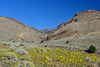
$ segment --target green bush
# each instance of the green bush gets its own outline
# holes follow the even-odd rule
[[[89,53],[95,53],[96,51],[96,47],[92,45],[91,45],[88,50]]]
[[[69,42],[70,41],[66,41],[65,44],[68,44]]]
[[[43,43],[44,41],[42,39],[40,43]]]

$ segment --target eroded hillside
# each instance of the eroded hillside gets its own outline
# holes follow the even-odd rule
[[[31,29],[28,27],[23,23],[18,20],[13,19],[15,18],[10,18],[2,16],[0,16],[0,41],[7,41],[20,42],[28,42],[41,41],[43,38],[41,34],[40,34],[35,30]]]
[[[56,31],[53,31],[53,33],[49,35],[48,40],[52,40],[50,39],[55,40],[65,38],[72,37],[70,38],[75,38],[82,37],[86,35],[86,36],[90,36],[94,35],[92,36],[96,37],[100,36],[98,33],[100,33],[100,11],[92,10],[88,10],[86,11],[80,12],[75,14],[72,19],[65,22],[59,25],[56,29]],[[90,35],[91,33],[92,35]]]

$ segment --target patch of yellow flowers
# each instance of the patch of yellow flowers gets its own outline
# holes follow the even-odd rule
[[[89,54],[81,52],[75,52],[67,50],[59,49],[58,48],[54,49],[47,48],[46,50],[46,48],[42,48],[41,52],[38,52],[37,53],[36,48],[30,48],[29,51],[31,57],[31,61],[35,63],[36,64],[40,64],[41,66],[41,64],[45,65],[43,64],[48,65],[61,64],[65,64],[65,65],[69,64],[74,66],[77,65],[81,67],[82,66],[86,66],[89,62],[90,64],[90,61],[86,61],[86,58],[87,56],[94,61],[97,61],[97,59],[100,63],[100,57],[97,56],[92,54]],[[46,52],[42,52],[44,50],[48,51]],[[81,48],[80,50],[82,50]]]
[[[78,50],[82,51],[84,49],[80,48]]]
[[[41,67],[49,67],[53,65],[57,65],[62,64],[66,66],[72,65],[73,66],[74,66],[78,67],[76,66],[81,67],[87,67],[85,66],[91,62],[89,61],[87,61],[86,58],[87,56],[90,60],[91,58],[91,61],[96,62],[100,62],[100,57],[96,55],[92,54],[90,54],[82,52],[75,52],[68,50],[56,48],[55,49],[45,48],[39,47],[35,48],[31,48],[28,50],[27,50],[29,53],[29,55],[22,55],[16,54],[16,51],[15,53],[16,50],[12,50],[6,47],[7,50],[7,52],[5,51],[1,51],[0,54],[0,60],[1,60],[6,57],[11,57],[12,60],[13,56],[15,57],[19,57],[18,58],[17,62],[21,61],[25,61],[23,60],[31,62],[35,64],[35,66],[39,65]],[[84,50],[81,48],[79,48],[79,50]],[[1,48],[4,49],[5,47]],[[7,60],[4,61],[7,62]]]

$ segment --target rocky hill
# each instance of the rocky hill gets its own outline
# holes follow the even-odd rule
[[[29,26],[27,26],[23,23],[18,20],[13,19],[15,18],[0,16],[0,41],[4,41],[19,42],[35,42],[43,40],[56,40],[64,38],[72,38],[87,37],[91,37],[95,38],[93,37],[98,38],[100,35],[100,11],[98,10],[99,11],[93,10],[85,10],[87,11],[77,12],[73,17],[73,18],[63,23],[58,26],[56,27],[58,28],[50,29],[39,30],[33,27]]]
[[[71,37],[71,38],[86,37],[87,36],[96,37],[100,36],[100,11],[92,10],[85,10],[87,11],[77,12],[73,17],[73,18],[59,25],[56,29],[56,31],[52,31],[54,32],[48,36],[47,39],[50,40],[55,40],[65,38]]]
[[[39,41],[43,39],[42,35],[37,32],[36,30],[32,29],[31,29],[28,27],[23,23],[18,20],[16,20],[13,18],[6,17],[2,16],[0,16],[0,41],[6,41],[19,42],[30,42]]]

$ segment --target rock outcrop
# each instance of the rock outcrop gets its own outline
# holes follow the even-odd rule
[[[74,17],[80,15],[78,14],[88,13],[92,12],[96,12],[96,10],[85,10],[87,11],[77,12],[74,16]]]

